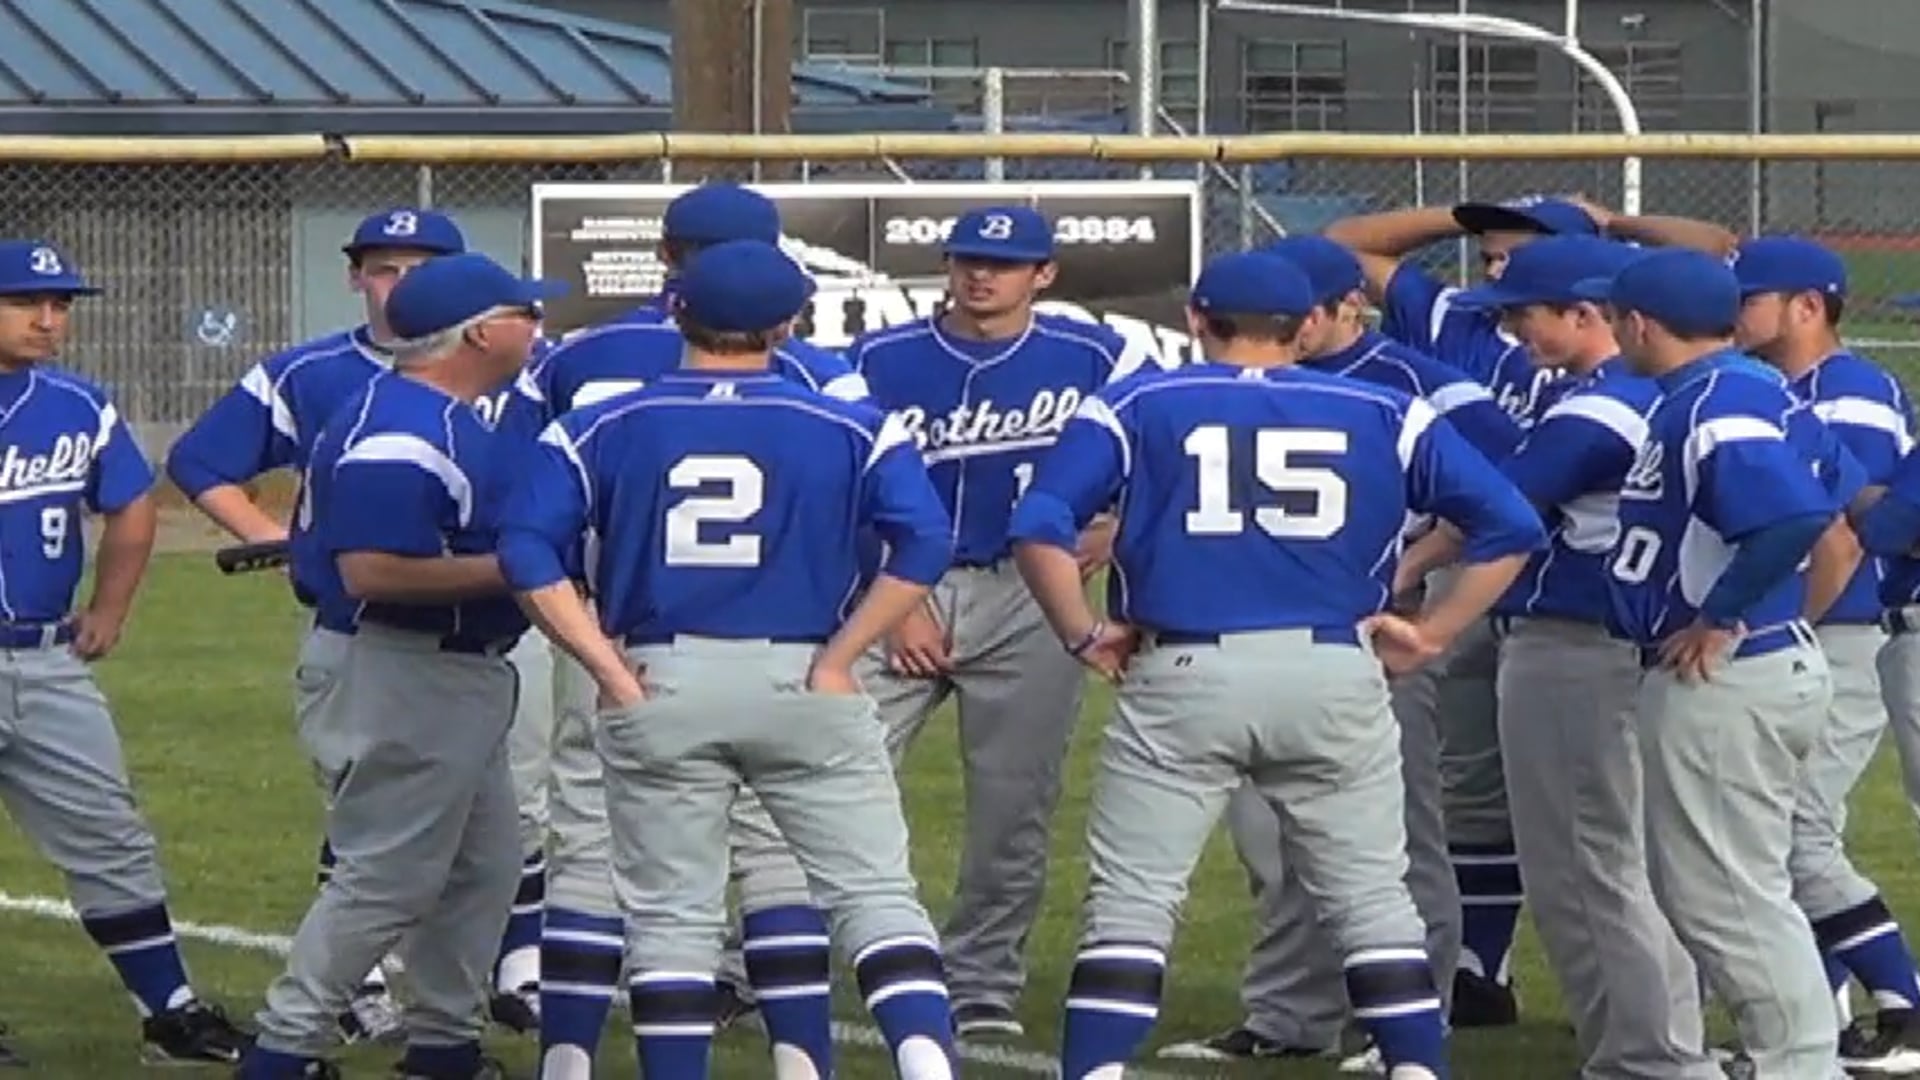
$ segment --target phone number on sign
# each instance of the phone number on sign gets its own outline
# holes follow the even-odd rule
[[[1154,221],[1150,216],[1070,216],[1056,219],[1054,229],[1054,241],[1060,244],[1103,244],[1150,243],[1158,239]],[[946,239],[956,221],[956,217],[893,217],[883,221],[883,243],[891,245],[909,245],[928,246],[941,243]]]

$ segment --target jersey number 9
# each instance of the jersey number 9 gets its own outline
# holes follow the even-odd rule
[[[49,559],[58,559],[64,554],[69,534],[70,515],[66,507],[60,506],[47,506],[42,509],[40,515],[40,526],[43,554]]]
[[[763,508],[765,495],[764,474],[752,460],[736,456],[693,455],[680,459],[667,473],[668,486],[676,490],[695,490],[711,484],[724,489],[718,494],[686,497],[666,512],[664,562],[671,567],[737,568],[759,566],[761,558],[761,537],[748,533],[737,533],[722,540],[702,541],[701,526],[744,522]]]
[[[1291,497],[1295,506],[1311,503],[1303,513],[1284,506],[1260,506],[1253,509],[1254,523],[1266,534],[1277,539],[1324,540],[1336,534],[1347,521],[1349,490],[1345,480],[1331,468],[1298,466],[1291,461],[1295,454],[1342,454],[1348,450],[1348,434],[1337,430],[1262,429],[1254,433],[1253,474],[1260,486],[1278,495]],[[1222,536],[1238,535],[1245,531],[1245,514],[1231,506],[1232,465],[1229,429],[1223,425],[1204,425],[1191,431],[1182,444],[1186,454],[1197,462],[1197,508],[1185,514],[1185,529],[1189,535]]]

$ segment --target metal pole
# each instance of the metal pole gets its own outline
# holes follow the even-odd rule
[[[1767,92],[1767,66],[1765,46],[1765,0],[1751,0],[1750,11],[1748,74],[1749,134],[1759,135],[1767,129],[1764,97]],[[1748,236],[1758,235],[1762,231],[1764,167],[1756,157],[1749,165]]]
[[[1196,0],[1197,29],[1196,34],[1198,100],[1196,104],[1195,127],[1194,135],[1206,135],[1210,126],[1209,107],[1212,93],[1210,60],[1212,29],[1212,0]],[[1195,179],[1204,184],[1207,177],[1207,162],[1196,163]],[[1249,197],[1252,193],[1243,191],[1242,198]]]
[[[764,22],[764,0],[753,0],[751,12],[751,29],[752,35],[751,52],[752,74],[751,130],[756,137],[763,133],[765,45]],[[752,179],[757,182],[762,178],[762,162],[757,156],[752,163]]]
[[[416,170],[416,202],[418,207],[423,209],[432,207],[434,198],[434,176],[431,164],[421,163]]]
[[[1005,134],[1005,73],[1003,68],[991,66],[984,69],[982,80],[982,115],[984,132],[992,137]],[[997,153],[987,158],[985,164],[985,179],[994,182],[1005,180],[1005,158]]]
[[[1463,31],[1456,36],[1456,130],[1461,137],[1470,134],[1468,111],[1470,87],[1468,35]],[[1456,203],[1464,203],[1469,199],[1471,179],[1469,162],[1464,158],[1457,162],[1456,175]],[[1466,283],[1467,268],[1470,262],[1469,242],[1464,234],[1456,242],[1456,278],[1462,284]],[[1469,0],[1459,0],[1457,9],[1460,16],[1464,17],[1470,14]]]
[[[1132,126],[1136,135],[1147,136],[1155,135],[1159,93],[1159,34],[1157,20],[1158,0],[1129,0],[1132,56],[1128,65],[1134,85],[1134,113]],[[1152,165],[1142,165],[1140,172],[1141,178],[1152,178]]]
[[[1579,38],[1579,26],[1580,0],[1566,0],[1565,11],[1565,39],[1570,42],[1577,42]]]

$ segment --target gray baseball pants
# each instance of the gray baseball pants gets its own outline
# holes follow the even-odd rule
[[[1216,823],[1237,791],[1254,791],[1280,817],[1283,857],[1311,899],[1308,917],[1325,927],[1331,951],[1341,960],[1359,950],[1416,944],[1427,931],[1408,889],[1401,742],[1381,667],[1369,650],[1351,645],[1318,644],[1307,630],[1228,634],[1216,645],[1149,646],[1135,657],[1107,728],[1089,819],[1089,884],[1082,941],[1170,944],[1192,872]]]
[[[630,649],[627,655],[645,666],[650,698],[635,707],[602,713],[596,736],[604,767],[606,805],[612,828],[614,888],[625,919],[629,960],[637,970],[715,971],[728,926],[725,899],[736,798],[750,782],[778,834],[786,838],[832,927],[835,943],[848,955],[884,938],[906,936],[935,940],[909,868],[908,831],[873,701],[865,695],[821,695],[805,689],[816,649],[801,644],[680,638],[671,644]]]
[[[409,993],[405,1016],[411,1043],[450,1046],[477,1040],[485,1028],[492,965],[520,871],[517,816],[504,750],[517,696],[514,670],[501,656],[443,652],[435,636],[363,625],[352,639],[337,674],[338,727],[303,729],[313,761],[339,768],[329,779],[328,831],[337,865],[295,935],[286,970],[271,985],[258,1020],[260,1046],[310,1057],[325,1053],[337,1038],[336,1018],[373,964],[406,936]]]
[[[1257,901],[1259,934],[1245,967],[1241,993],[1247,1029],[1291,1047],[1335,1047],[1349,1013],[1340,955],[1316,918],[1306,886],[1283,856],[1282,818],[1251,783],[1235,793],[1227,805],[1227,825]],[[1391,713],[1398,726],[1403,789],[1406,883],[1425,929],[1424,939],[1444,1008],[1449,1002],[1461,945],[1461,911],[1456,879],[1448,861],[1442,806],[1436,665],[1391,683]]]
[[[1643,779],[1635,711],[1642,673],[1638,650],[1595,625],[1556,618],[1516,618],[1496,623],[1499,640],[1499,729],[1519,860],[1531,890],[1533,922],[1579,1040],[1584,1080],[1708,1080],[1722,1074],[1705,1052],[1698,972],[1655,900],[1647,869]]]
[[[1497,720],[1497,679],[1498,649],[1489,620],[1479,620],[1463,634],[1439,672],[1437,713],[1440,731],[1442,788],[1448,842],[1457,845],[1499,845],[1513,842],[1513,830]]]
[[[554,730],[565,705],[559,659],[544,634],[529,632],[506,657],[518,675],[520,692],[507,746],[508,762],[517,804],[523,856],[531,856],[544,850],[549,830]]]
[[[1684,682],[1667,669],[1648,669],[1641,684],[1637,717],[1645,777],[1649,869],[1656,896],[1680,940],[1699,965],[1712,992],[1731,1012],[1758,1076],[1773,1080],[1830,1080],[1836,1061],[1838,1025],[1822,962],[1806,915],[1794,901],[1789,867],[1802,763],[1828,722],[1832,694],[1827,662],[1812,635],[1802,627],[1803,644],[1766,655],[1727,661],[1704,682]]]
[[[1793,815],[1793,847],[1789,863],[1794,885],[1794,898],[1811,921],[1842,913],[1877,896],[1880,890],[1856,869],[1846,853],[1844,839],[1849,797],[1870,763],[1889,721],[1877,663],[1889,636],[1877,626],[1833,625],[1816,628],[1816,635],[1829,668],[1833,696],[1827,722],[1819,732],[1802,763],[1800,789]]]
[[[88,666],[64,645],[0,650],[0,669],[9,691],[0,697],[0,797],[9,815],[46,858],[63,873],[72,902],[83,916],[109,916],[162,903],[166,899],[154,835],[139,811],[130,786],[120,742],[109,707]]]
[[[956,696],[965,794],[965,835],[953,906],[942,936],[954,1005],[1016,1006],[1026,978],[1025,947],[1045,890],[1052,817],[1060,795],[1065,755],[1080,710],[1085,680],[1081,665],[1065,653],[1010,559],[985,567],[955,567],[935,585],[930,602],[951,640],[952,674],[935,680],[894,676],[880,647],[865,658],[858,676],[877,702],[890,753],[897,765],[932,714],[950,695]]]
[[[1900,762],[1905,793],[1916,816],[1920,816],[1920,634],[1905,631],[1893,634],[1876,659],[1888,722]],[[1903,627],[1920,627],[1920,604],[1889,611],[1887,615]]]

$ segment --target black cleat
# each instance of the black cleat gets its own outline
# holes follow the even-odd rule
[[[758,1013],[758,1003],[747,999],[736,985],[729,981],[717,981],[715,989],[718,1000],[715,1016],[715,1026],[716,1032],[725,1030],[733,1024],[748,1020]]]
[[[483,1056],[477,1069],[470,1073],[457,1076],[450,1074],[427,1074],[408,1071],[404,1062],[396,1063],[392,1071],[392,1076],[397,1080],[507,1080],[508,1073],[503,1063],[496,1059]]]
[[[1024,1035],[1024,1027],[1011,1009],[1003,1006],[980,1003],[960,1005],[953,1009],[954,1034],[959,1038],[1007,1037],[1018,1038]]]
[[[147,1018],[142,1023],[143,1056],[149,1064],[237,1063],[251,1042],[251,1037],[231,1022],[219,1006],[193,1000],[185,1005]]]
[[[1227,1062],[1266,1059],[1297,1059],[1338,1057],[1333,1049],[1291,1045],[1268,1038],[1241,1026],[1204,1039],[1175,1043],[1162,1048],[1157,1055],[1162,1060],[1175,1060]]]
[[[26,1058],[13,1049],[10,1043],[6,1041],[6,1036],[10,1035],[10,1031],[4,1024],[0,1024],[0,1068],[28,1068],[28,1062]]]
[[[387,1045],[400,1045],[406,1041],[406,1029],[398,1006],[385,985],[369,984],[361,988],[350,1001],[349,1006],[338,1018],[342,1039],[349,1044],[366,1042]]]
[[[1449,1020],[1453,1028],[1485,1028],[1512,1026],[1518,1023],[1517,1001],[1512,987],[1462,969],[1456,972],[1453,984],[1453,996]]]
[[[1838,1063],[1849,1073],[1871,1077],[1920,1076],[1920,1012],[1913,1009],[1887,1009],[1879,1012],[1870,1028],[1863,1020],[1856,1020],[1840,1033]]]
[[[491,1019],[497,1024],[517,1034],[537,1034],[540,1028],[540,1018],[538,1010],[538,984],[527,984],[512,992],[496,992],[491,999],[489,1007]]]

